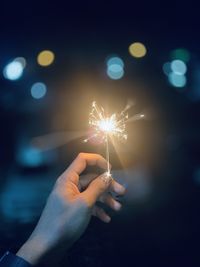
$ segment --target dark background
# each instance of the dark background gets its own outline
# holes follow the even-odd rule
[[[200,198],[200,142],[199,137],[200,93],[200,42],[198,5],[191,1],[163,1],[159,3],[147,2],[122,1],[97,2],[93,1],[67,2],[5,1],[1,3],[0,32],[0,165],[0,254],[9,249],[15,252],[31,233],[49,193],[56,179],[80,151],[104,153],[104,147],[82,144],[81,131],[87,131],[88,119],[91,103],[94,99],[110,110],[121,110],[129,99],[135,104],[129,112],[133,115],[145,111],[146,119],[127,125],[129,137],[126,145],[121,145],[118,152],[111,150],[111,161],[120,181],[127,187],[127,196],[123,199],[124,207],[120,213],[114,215],[111,224],[107,225],[93,219],[86,233],[69,252],[69,260],[73,266],[188,266],[199,266],[200,262],[199,256],[200,220],[199,212]],[[187,85],[183,88],[176,88],[170,85],[162,69],[163,64],[170,59],[170,52],[177,48],[186,48],[190,53],[190,60],[187,64]],[[22,56],[26,58],[27,64],[22,78],[15,82],[4,79],[2,72],[4,67],[13,57]],[[119,80],[111,80],[106,74],[106,59],[114,53],[124,59],[125,67],[125,76]],[[53,144],[53,149],[47,149],[41,156],[33,154],[28,155],[37,161],[39,156],[43,158],[34,166],[30,166],[22,152],[28,150],[33,138],[44,135],[42,142],[47,148]],[[37,64],[36,58],[38,53],[46,48],[55,52],[55,62],[47,68],[43,68]],[[31,97],[30,90],[32,84],[38,81],[46,82],[48,88],[47,95],[42,99],[36,100]],[[147,55],[140,59],[132,58],[128,51],[129,44],[137,41],[144,43],[147,48]],[[53,138],[49,142],[48,134],[52,134]],[[60,265],[65,266],[65,258]]]

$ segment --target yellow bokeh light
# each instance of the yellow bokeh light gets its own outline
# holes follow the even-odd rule
[[[55,58],[55,56],[53,52],[49,50],[45,50],[41,52],[40,52],[37,57],[37,61],[39,65],[44,66],[48,66],[53,63],[53,62]]]
[[[134,42],[136,43],[132,43],[129,47],[129,52],[133,57],[140,58],[145,56],[147,52],[146,47],[144,46],[145,45],[139,42]]]

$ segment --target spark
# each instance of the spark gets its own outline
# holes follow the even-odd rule
[[[89,123],[90,127],[94,129],[95,133],[95,137],[96,137],[100,136],[105,142],[108,137],[108,136],[112,136],[116,137],[121,140],[125,140],[127,139],[126,126],[126,122],[128,119],[128,114],[123,111],[119,114],[115,113],[110,116],[106,116],[103,107],[99,107],[96,102],[92,102],[92,108],[91,112],[89,116]]]
[[[120,114],[114,113],[109,116],[105,115],[105,111],[104,111],[103,107],[99,107],[95,101],[92,104],[92,109],[89,116],[89,123],[90,127],[94,130],[94,134],[90,137],[89,138],[84,140],[84,142],[88,142],[91,139],[100,137],[102,140],[106,145],[106,151],[107,169],[106,176],[109,177],[111,176],[110,170],[109,155],[109,137],[115,137],[120,140],[122,141],[126,141],[128,136],[126,132],[126,123],[128,119],[128,116],[127,109],[123,110]]]

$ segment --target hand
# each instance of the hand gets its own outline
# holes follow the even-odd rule
[[[68,168],[58,179],[48,199],[39,221],[35,229],[30,237],[17,253],[17,255],[23,258],[33,265],[36,264],[51,251],[62,247],[69,248],[82,234],[85,230],[89,222],[92,214],[104,222],[110,222],[111,218],[104,210],[96,205],[97,200],[106,204],[115,210],[119,210],[122,205],[111,196],[110,191],[112,191],[120,195],[124,194],[125,190],[124,187],[112,179],[107,183],[101,179],[101,176],[89,175],[80,177],[80,175],[88,165],[92,166],[96,165],[101,168],[106,170],[107,166],[106,160],[98,154],[92,154],[80,153]]]

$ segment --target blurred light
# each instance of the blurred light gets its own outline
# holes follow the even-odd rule
[[[124,64],[123,60],[119,57],[112,57],[108,59],[107,63],[107,67],[111,66],[112,65],[118,65],[122,67],[123,68],[124,68]]]
[[[171,68],[174,73],[184,75],[186,73],[187,69],[187,67],[185,63],[181,60],[173,60],[171,63]]]
[[[49,50],[45,50],[43,51],[38,54],[37,61],[39,65],[44,66],[48,66],[53,63],[53,62],[55,58],[55,56],[53,52]]]
[[[116,65],[110,65],[107,69],[107,74],[111,79],[116,80],[121,79],[123,77],[124,73],[124,72],[123,68],[119,65],[115,64]]]
[[[23,66],[21,62],[17,61],[13,60],[15,61],[10,62],[5,68],[4,67],[3,74],[6,79],[12,80],[14,80],[12,81],[17,80],[22,76],[24,67]]]
[[[190,57],[190,53],[187,49],[181,48],[177,49],[176,49],[171,52],[171,56],[170,54],[172,60],[178,59],[184,61],[184,62],[188,62],[189,61],[191,56]]]
[[[33,167],[37,167],[43,164],[43,156],[42,152],[38,149],[31,146],[29,147],[22,147],[24,148],[20,150],[17,156],[17,159],[19,163],[25,166]]]
[[[183,75],[172,72],[171,74],[170,72],[168,79],[169,77],[169,82],[175,87],[183,87],[185,86],[187,81],[185,76]]]
[[[55,162],[57,155],[55,150],[48,150],[40,149],[37,145],[37,147],[33,145],[31,140],[28,139],[28,140],[23,137],[19,142],[17,148],[16,146],[15,157],[16,161],[20,166],[31,167],[38,167],[42,165],[49,165],[53,163],[51,162]]]
[[[114,64],[112,65],[111,65],[107,68],[112,72],[117,73],[122,71],[123,69],[120,65]]]
[[[133,57],[140,58],[145,56],[147,52],[146,47],[144,46],[145,45],[139,42],[136,42],[132,44],[129,47],[129,52]]]
[[[26,66],[26,59],[23,57],[18,57],[13,60],[16,62],[22,63],[21,64],[23,67],[24,69]]]
[[[112,79],[117,80],[122,78],[124,74],[124,64],[123,60],[119,57],[117,56],[116,56],[109,58],[107,61],[107,75]]]
[[[42,98],[46,95],[47,89],[45,84],[40,82],[36,82],[38,83],[33,84],[31,88],[31,94],[33,98],[38,99]]]
[[[45,185],[47,184],[46,179],[36,179],[34,179],[38,177],[37,174],[32,173],[28,175],[24,173],[16,173],[11,175],[10,179],[7,182],[4,188],[3,192],[0,197],[2,215],[6,221],[11,223],[16,222],[22,224],[32,223],[37,219],[39,215],[46,197],[47,198],[48,193],[48,187],[50,190],[51,181],[49,186]],[[44,178],[45,174],[43,172],[43,178]],[[42,194],[40,193],[42,189]]]
[[[169,62],[167,62],[163,64],[163,70],[164,74],[168,76],[172,71],[171,67],[171,63]]]
[[[113,118],[112,117],[110,118],[103,119],[98,122],[98,126],[100,130],[104,132],[111,133],[114,131],[115,131],[116,127],[116,121],[111,119]]]

